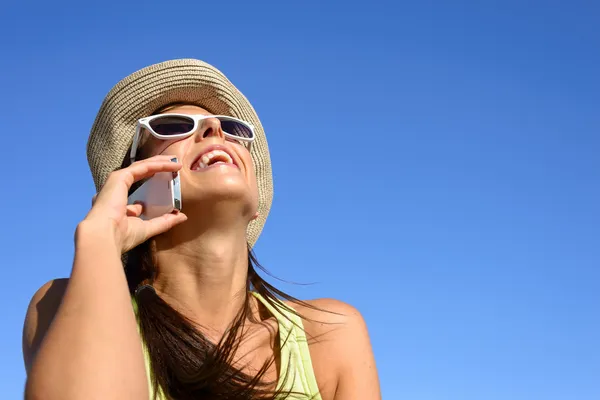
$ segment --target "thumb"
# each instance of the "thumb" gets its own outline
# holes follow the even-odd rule
[[[146,234],[147,238],[149,238],[163,233],[169,230],[175,226],[180,224],[184,222],[188,219],[186,215],[180,211],[176,213],[169,213],[152,219],[147,221],[143,221],[143,224],[146,225]]]

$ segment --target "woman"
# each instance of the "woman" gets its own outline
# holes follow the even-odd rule
[[[278,291],[261,279],[255,271],[257,264],[251,250],[266,220],[272,197],[272,178],[267,143],[259,119],[247,99],[216,69],[200,60],[173,60],[145,68],[120,81],[106,96],[92,128],[88,144],[88,159],[98,193],[87,216],[78,225],[75,235],[75,256],[70,278],[49,281],[33,296],[24,325],[24,357],[28,373],[25,398],[34,399],[209,399],[281,398],[339,400],[380,398],[378,379],[365,323],[355,308],[336,300],[322,299],[302,302]],[[127,205],[127,197],[142,181],[159,172],[177,172],[181,178],[182,210],[148,220],[141,219],[143,204]]]

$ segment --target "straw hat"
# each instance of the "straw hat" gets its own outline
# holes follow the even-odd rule
[[[273,189],[271,165],[267,141],[260,121],[252,106],[242,93],[217,69],[203,61],[192,59],[181,59],[168,61],[146,67],[128,76],[116,84],[104,99],[91,130],[87,145],[87,157],[97,192],[102,187],[109,174],[120,167],[131,146],[137,120],[168,104],[183,102],[200,106],[214,114],[228,115],[247,121],[255,127],[256,138],[252,146],[252,158],[256,174],[259,197],[258,218],[250,222],[247,233],[248,241],[253,247],[262,230],[272,203]]]

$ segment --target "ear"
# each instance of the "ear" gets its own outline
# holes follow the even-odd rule
[[[253,220],[257,219],[259,215],[258,210],[254,215],[251,220]]]

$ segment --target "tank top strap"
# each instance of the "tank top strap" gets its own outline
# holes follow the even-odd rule
[[[154,391],[154,386],[152,382],[152,373],[149,353],[146,345],[142,337],[140,329],[139,317],[138,310],[138,306],[135,297],[132,297],[132,304],[137,321],[137,325],[138,333],[140,336],[142,347],[145,364],[146,374],[148,385],[149,395],[149,399],[154,400],[166,400],[164,393],[159,386],[158,391],[156,397]]]
[[[269,303],[263,296],[256,292],[251,292],[269,311],[278,321],[281,364],[278,388],[286,392],[303,393],[302,397],[296,397],[292,396],[293,399],[306,399],[321,400],[310,354],[309,346],[306,334],[301,317],[289,306],[278,300],[273,304]]]

